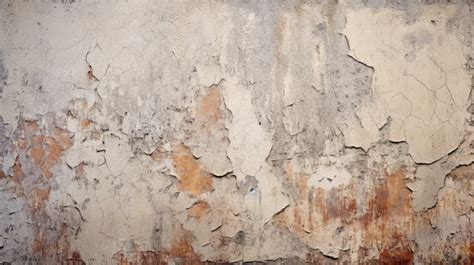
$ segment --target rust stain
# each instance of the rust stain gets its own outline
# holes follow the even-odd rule
[[[297,200],[299,201],[303,201],[307,199],[309,190],[307,185],[308,177],[307,175],[296,172],[295,171],[291,161],[289,161],[286,165],[286,171],[285,173],[286,179],[289,185],[296,188],[297,192]]]
[[[305,219],[306,219],[305,215],[302,210],[301,210],[297,207],[296,206],[293,210],[293,229],[297,232],[295,233],[301,234],[305,233]]]
[[[191,194],[195,196],[203,193],[211,191],[213,188],[213,180],[211,175],[206,171],[201,166],[196,158],[194,158],[190,152],[189,148],[181,144],[174,146],[174,151],[172,155],[172,159],[174,163],[176,171],[178,176],[179,182],[178,188]]]
[[[159,261],[158,265],[159,264],[170,264],[170,262],[181,264],[188,264],[192,265],[196,264],[204,264],[201,261],[201,256],[196,253],[193,248],[189,241],[185,238],[174,241],[170,247],[158,252],[158,256],[152,256],[151,260]],[[151,256],[150,254],[147,255]]]
[[[18,156],[15,161],[15,163],[12,169],[12,171],[13,175],[11,177],[15,184],[13,188],[13,192],[19,196],[23,196],[24,192],[22,182],[25,177],[25,174],[22,169],[22,165]]]
[[[33,216],[34,216],[46,206],[46,202],[48,201],[50,192],[50,188],[49,187],[44,189],[38,188],[34,190],[31,199],[30,205]]]
[[[193,248],[189,241],[185,239],[181,239],[173,242],[170,248],[159,251],[139,251],[137,262],[131,262],[127,261],[127,259],[123,257],[124,262],[117,264],[124,265],[140,264],[144,265],[173,264],[175,263],[180,264],[186,264],[193,265],[204,264],[201,260],[201,256],[195,253]]]
[[[409,238],[412,233],[415,221],[415,217],[411,204],[411,194],[405,184],[405,172],[403,168],[390,175],[382,170],[386,177],[380,180],[373,179],[372,190],[362,194],[358,192],[358,181],[354,178],[347,186],[334,188],[330,190],[315,188],[307,189],[305,175],[294,171],[289,163],[286,167],[286,185],[297,192],[293,197],[294,203],[283,212],[275,216],[273,220],[277,225],[285,227],[302,239],[311,240],[312,235],[316,235],[326,229],[328,225],[337,219],[344,224],[345,229],[352,231],[362,231],[362,240],[359,251],[359,257],[362,262],[372,262],[380,264],[411,264],[413,260],[413,253]],[[374,260],[367,260],[368,252],[364,252],[364,247],[378,249],[379,257]],[[306,258],[308,262],[314,261],[314,257],[311,255]]]
[[[65,130],[58,128],[53,128],[52,132],[50,136],[60,145],[63,150],[69,149],[72,145],[71,138],[68,132]]]
[[[473,190],[472,189],[472,184],[474,180],[473,175],[474,177],[474,162],[469,165],[461,166],[456,169],[450,173],[447,177],[452,179],[454,181],[460,183],[463,187],[469,191]]]
[[[44,230],[36,229],[35,228],[34,235],[33,244],[32,248],[34,252],[39,253],[41,253],[44,257],[45,253],[45,249],[46,249],[45,245]]]
[[[474,198],[469,195],[472,191],[472,178],[474,170],[474,164],[461,166],[452,171],[446,178],[446,184],[438,194],[438,201],[435,207],[423,213],[421,218],[427,222],[434,220],[442,223],[453,218],[452,215],[459,216],[470,212],[473,204],[474,206]],[[474,248],[472,240],[469,236],[463,236],[469,234],[469,228],[460,226],[458,232],[461,236],[457,241],[446,238],[439,237],[439,240],[432,242],[432,249],[438,250],[428,254],[431,263],[441,263],[446,262],[446,257],[445,253],[450,253],[454,249],[456,253],[455,256],[449,256],[450,260],[455,257],[457,264],[474,264]]]
[[[188,214],[188,216],[193,217],[199,220],[205,215],[206,215],[210,207],[209,203],[205,201],[201,200],[194,204],[187,210]]]
[[[405,226],[406,221],[410,222],[411,220],[404,220],[404,218],[396,218],[399,217],[406,217],[412,215],[411,199],[411,194],[406,186],[404,178],[404,174],[402,170],[400,170],[395,173],[386,177],[384,182],[375,186],[375,191],[369,199],[368,204],[368,209],[363,218],[363,223],[366,228],[375,223],[383,225],[385,224],[390,225],[389,221],[398,220],[396,225]],[[386,228],[385,226],[380,228]]]
[[[314,213],[319,213],[322,217],[323,224],[326,225],[331,221],[329,220],[341,219],[342,222],[346,224],[350,224],[355,216],[356,212],[357,204],[356,197],[355,199],[353,190],[352,184],[345,188],[334,188],[329,191],[319,188],[315,190],[314,199],[312,204],[314,208]]]
[[[333,220],[339,219],[344,224],[353,224],[357,213],[357,208],[356,187],[354,182],[345,187],[335,188],[328,191],[320,188],[309,188],[307,185],[308,176],[294,171],[293,165],[289,162],[286,166],[286,184],[294,190],[293,195],[294,204],[291,205],[280,214],[275,215],[274,221],[281,226],[289,227],[291,231],[304,238],[310,233],[317,233],[325,229],[325,227]]]
[[[413,254],[412,250],[407,247],[403,247],[387,248],[383,249],[383,250],[380,254],[379,260],[379,264],[391,264],[395,265],[402,264],[413,264]]]
[[[52,175],[51,171],[52,167],[56,165],[62,155],[63,151],[63,150],[59,144],[51,137],[46,137],[44,143],[45,141],[46,156],[42,164],[41,165],[41,169],[44,176],[48,179],[49,179],[53,176]]]
[[[292,193],[294,202],[294,204],[290,204],[285,210],[277,214],[273,218],[273,222],[279,226],[290,230],[300,236],[304,236],[306,232],[305,227],[307,224],[311,228],[311,216],[304,211],[310,207],[308,207],[310,203],[308,200],[309,196],[309,190],[306,183],[307,183],[308,176],[294,171],[293,161],[286,161],[285,170],[285,180],[284,178],[285,185],[291,187],[293,191]]]
[[[471,241],[469,244],[468,250],[467,252],[469,256],[469,264],[474,264],[474,241]],[[465,264],[467,264],[466,262]]]
[[[46,209],[47,204],[51,190],[49,182],[53,175],[51,171],[54,166],[57,165],[64,151],[72,146],[68,132],[59,128],[46,129],[40,127],[36,121],[26,121],[21,119],[15,132],[16,138],[12,147],[13,150],[18,150],[14,165],[12,169],[11,180],[15,185],[12,185],[12,191],[19,196],[24,197],[27,204],[27,213],[34,224],[47,224],[51,220]],[[46,226],[33,226],[33,239],[32,250],[44,257],[51,257],[56,255],[63,255],[66,259],[69,252],[69,244],[67,224],[62,223],[56,233],[51,233]],[[30,176],[34,177],[34,181],[29,180]]]
[[[43,149],[43,144],[44,136],[40,135],[38,136],[34,136],[32,140],[31,147],[31,156],[36,165],[41,165],[45,156],[46,155],[44,150]]]
[[[160,250],[152,251],[154,250],[148,250],[144,251],[136,249],[131,256],[127,256],[122,250],[114,254],[112,258],[117,265],[134,265],[138,264],[145,265],[154,265],[177,264],[186,264],[193,265],[204,264],[201,260],[201,256],[196,253],[193,248],[189,241],[185,238],[177,239],[173,241],[170,247]]]
[[[410,264],[413,260],[413,255],[408,238],[413,233],[414,219],[414,215],[411,204],[411,193],[407,188],[405,182],[405,171],[401,169],[394,173],[386,176],[382,183],[376,183],[374,192],[368,199],[367,205],[368,209],[362,217],[363,239],[366,246],[374,245],[380,248],[379,262],[383,264]]]
[[[139,260],[140,260],[139,264],[144,265],[152,265],[165,264],[165,263],[161,258],[159,254],[153,251],[141,251],[140,254]]]
[[[119,251],[113,255],[112,259],[115,260],[116,264],[119,265],[132,265],[133,263],[128,261],[128,259],[123,252],[124,251]]]
[[[181,258],[187,261],[200,261],[200,256],[195,253],[194,250],[192,246],[187,240],[183,239],[184,240],[180,240],[173,243],[170,249],[164,252],[164,256],[175,258]]]

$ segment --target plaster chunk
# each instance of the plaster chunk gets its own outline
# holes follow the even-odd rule
[[[195,122],[193,125],[193,137],[185,142],[191,149],[194,156],[198,157],[201,164],[212,174],[218,176],[222,176],[232,171],[232,164],[226,153],[229,144],[227,127],[225,127],[226,113],[222,95],[224,88],[222,79],[219,84],[213,85],[206,89],[202,89],[206,92],[199,101],[196,110],[194,110],[193,115],[195,118]]]
[[[283,189],[275,175],[272,174],[271,169],[268,165],[264,164],[257,174],[256,179],[258,182],[259,192],[257,193],[250,191],[246,196],[245,202],[248,208],[252,211],[258,211],[253,213],[255,216],[261,218],[256,225],[262,225],[268,222],[274,215],[282,210],[289,205],[288,197],[283,193]]]
[[[470,148],[467,144],[463,144],[450,156],[442,159],[431,165],[420,165],[417,169],[414,182],[407,184],[412,192],[413,208],[416,211],[421,211],[429,209],[435,206],[438,201],[438,193],[445,184],[445,179],[448,174],[457,167],[461,165],[468,165],[474,161],[474,156],[470,150]]]
[[[232,121],[228,126],[230,144],[227,151],[228,155],[232,162],[234,168],[234,172],[240,181],[247,175],[255,176],[258,171],[264,162],[271,148],[271,143],[269,135],[259,123],[255,114],[253,105],[252,105],[250,92],[241,85],[235,77],[230,78],[232,79],[226,80],[224,96],[226,106],[232,113]]]
[[[126,169],[130,156],[130,151],[128,145],[123,141],[114,136],[109,136],[105,138],[105,143],[104,147],[105,151],[105,161],[113,176],[118,176]]]
[[[93,165],[99,165],[104,163],[105,159],[103,153],[98,152],[93,145],[84,145],[80,146],[75,146],[67,151],[65,154],[65,159],[67,164],[72,168],[78,166],[82,163]]]
[[[441,14],[436,13],[436,8],[427,7],[413,25],[402,27],[401,14],[396,11],[385,9],[375,14],[369,9],[363,9],[349,14],[344,34],[347,36],[353,57],[374,67],[375,71],[374,82],[374,88],[376,92],[376,100],[381,102],[383,107],[380,111],[385,115],[399,118],[405,122],[404,130],[411,154],[416,162],[423,163],[431,163],[454,150],[462,140],[463,122],[459,119],[452,120],[447,130],[439,122],[439,118],[434,115],[436,106],[439,99],[435,97],[436,91],[444,85],[455,91],[454,103],[449,103],[454,111],[462,111],[467,102],[469,90],[469,73],[463,68],[464,56],[462,43],[454,33],[439,31],[424,21],[431,21],[437,16],[441,16],[441,20],[445,21],[456,15],[456,7],[448,6],[446,11]],[[406,36],[419,36],[420,31],[428,40],[420,47],[416,47],[415,60],[408,59],[399,54],[408,54],[413,48]],[[410,102],[410,115],[406,117],[407,108],[387,108],[383,102],[393,102],[397,105],[402,105],[406,101]],[[401,140],[400,133],[394,131],[393,140]],[[401,93],[404,98],[390,97],[390,93]],[[395,32],[388,30],[393,27],[400,28]],[[446,38],[442,42],[439,38]],[[364,146],[369,145],[363,141]],[[378,48],[373,49],[373,45]]]

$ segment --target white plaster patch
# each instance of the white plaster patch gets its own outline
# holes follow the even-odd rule
[[[129,159],[131,156],[129,147],[127,143],[113,136],[104,137],[105,160],[108,167],[113,176],[119,176],[126,168],[128,164]]]
[[[370,142],[376,141],[377,137],[374,133],[378,128],[373,124],[364,123],[365,117],[371,113],[379,113],[396,119],[395,127],[391,132],[390,138],[394,141],[406,141],[409,145],[410,153],[416,162],[431,163],[457,148],[463,137],[463,129],[466,106],[470,89],[468,72],[463,69],[465,60],[464,48],[459,38],[453,33],[440,30],[429,23],[435,19],[445,21],[456,15],[456,6],[446,6],[445,12],[439,13],[436,7],[425,7],[412,25],[403,25],[401,12],[383,8],[376,13],[367,8],[348,13],[347,24],[343,32],[348,38],[352,57],[375,68],[373,88],[376,98],[375,105],[369,107],[368,111],[362,111],[358,114],[364,130],[353,131],[357,136],[350,136],[348,140],[351,144],[366,149]],[[443,104],[447,112],[460,112],[461,117],[444,122],[446,117],[434,115],[438,104]],[[413,46],[413,41],[409,41],[412,36],[419,36],[421,31],[426,38],[426,44]],[[436,91],[445,85],[453,96],[454,104],[450,98],[442,97]],[[403,56],[408,54],[414,49],[414,58]]]
[[[263,164],[271,148],[271,140],[268,134],[258,122],[251,100],[251,93],[241,85],[236,77],[231,78],[226,79],[224,97],[226,106],[232,113],[232,123],[227,126],[229,130],[229,136],[230,144],[227,153],[234,167],[234,172],[240,181],[247,175],[254,176]]]

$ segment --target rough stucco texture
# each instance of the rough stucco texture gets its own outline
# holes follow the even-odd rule
[[[0,262],[7,264],[194,264],[221,262],[244,262],[342,264],[355,263],[398,264],[429,263],[474,264],[474,157],[473,46],[474,4],[470,1],[397,1],[393,0],[247,1],[108,1],[104,0],[24,1],[0,0]]]

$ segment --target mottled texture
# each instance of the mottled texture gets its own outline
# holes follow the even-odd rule
[[[318,0],[311,1],[267,0],[212,1],[170,0],[108,1],[102,0],[0,1],[0,264],[186,264],[256,262],[275,264],[474,264],[474,64],[473,43],[474,7],[472,1]]]

